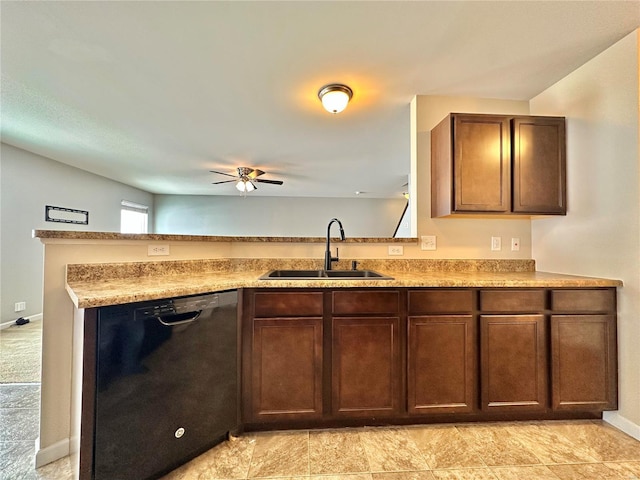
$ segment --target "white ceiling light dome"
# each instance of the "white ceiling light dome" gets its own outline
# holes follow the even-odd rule
[[[353,96],[353,92],[350,87],[342,84],[330,84],[321,88],[318,93],[318,96],[322,103],[324,108],[329,112],[335,114],[342,112],[347,106]]]

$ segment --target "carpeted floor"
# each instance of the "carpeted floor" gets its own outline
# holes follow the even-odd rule
[[[41,357],[42,321],[34,321],[22,326],[13,325],[0,331],[0,383],[39,383],[41,379]]]

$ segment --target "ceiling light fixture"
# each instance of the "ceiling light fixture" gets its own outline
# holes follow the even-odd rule
[[[348,86],[341,84],[330,84],[321,88],[318,93],[318,96],[322,103],[324,108],[329,112],[335,114],[344,110],[353,96],[353,91]]]
[[[250,181],[245,179],[240,179],[236,184],[236,188],[241,192],[245,193],[250,192],[256,189],[255,185]]]

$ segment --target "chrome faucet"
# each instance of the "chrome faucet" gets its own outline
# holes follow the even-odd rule
[[[342,224],[337,218],[332,218],[329,223],[327,229],[326,246],[325,257],[325,261],[324,270],[332,270],[332,262],[336,262],[339,261],[338,250],[336,247],[336,256],[334,257],[332,256],[330,248],[330,233],[331,227],[334,222],[338,223],[340,231],[340,237],[343,242],[345,240],[345,236]]]

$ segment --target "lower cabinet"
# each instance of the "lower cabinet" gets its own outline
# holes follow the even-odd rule
[[[365,416],[396,416],[400,410],[401,378],[401,359],[399,335],[399,317],[367,317],[349,318],[333,317],[332,322],[332,374],[331,389],[332,411],[334,415],[354,417]]]
[[[442,421],[447,415],[464,420],[544,418],[594,414],[617,407],[616,288],[414,288],[298,289],[246,289],[243,298],[242,347],[242,402],[243,422],[251,427],[288,428],[304,425],[320,426],[363,425],[372,422]]]
[[[278,292],[250,291],[243,295],[243,310],[251,314],[243,319],[242,332],[242,373],[243,421],[253,423],[269,423],[296,420],[309,420],[321,418],[324,412],[322,395],[323,367],[323,292],[306,290],[302,292]]]
[[[616,329],[616,298],[614,289],[569,289],[567,290],[552,290],[551,295],[552,310],[551,321],[551,342],[552,408],[557,411],[583,411],[588,410],[599,411],[616,409],[617,403],[617,352]]]
[[[473,315],[435,315],[433,316],[409,316],[408,321],[408,329],[407,402],[409,414],[462,413],[472,412],[476,409],[477,335]]]
[[[544,411],[547,406],[547,379],[548,375],[545,320],[544,315],[481,315],[481,408],[485,411]]]
[[[391,417],[400,414],[402,391],[402,365],[400,331],[401,292],[397,289],[347,289],[331,291],[329,295],[331,307],[331,338],[329,343],[331,350],[331,409],[334,416],[342,418],[347,417]]]

